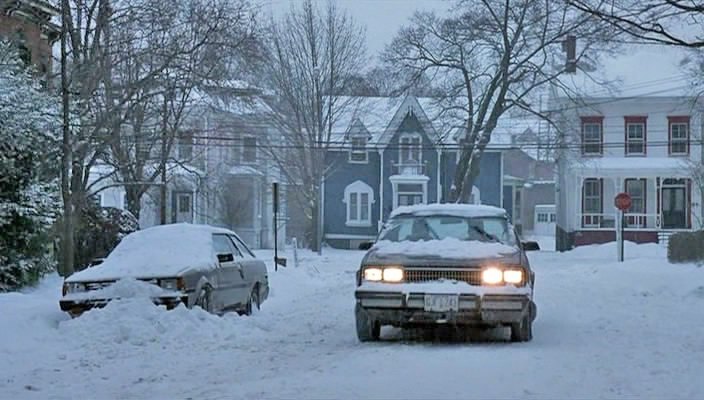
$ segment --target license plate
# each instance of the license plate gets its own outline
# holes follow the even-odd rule
[[[424,311],[436,312],[459,311],[459,296],[455,295],[447,295],[429,294],[424,296]]]

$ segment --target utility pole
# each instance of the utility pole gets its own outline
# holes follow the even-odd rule
[[[73,202],[71,190],[70,173],[73,160],[71,133],[70,128],[69,99],[69,84],[67,66],[67,55],[68,18],[70,18],[69,0],[61,0],[61,16],[62,20],[61,29],[61,86],[62,108],[62,128],[63,138],[61,178],[61,189],[64,208],[61,243],[60,249],[61,257],[60,274],[65,277],[71,275],[74,270],[74,231],[73,227],[74,217]]]
[[[160,197],[160,224],[164,226],[167,222],[167,205],[166,207],[167,199],[167,184],[166,186],[167,178],[166,173],[167,161],[167,117],[168,109],[167,96],[167,92],[165,89],[164,94],[163,104],[161,148],[161,155],[160,164],[161,174]]]

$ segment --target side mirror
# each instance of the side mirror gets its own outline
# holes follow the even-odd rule
[[[104,262],[104,258],[95,258],[97,259],[93,259],[88,266],[88,268],[90,268],[101,264]]]
[[[219,263],[225,263],[234,261],[234,257],[233,254],[229,253],[225,254],[218,254],[217,257]]]
[[[540,247],[538,243],[534,241],[524,241],[526,242],[522,242],[522,247],[524,251],[536,251],[540,250]]]
[[[359,244],[358,249],[361,250],[369,250],[375,244],[372,242],[363,242]]]

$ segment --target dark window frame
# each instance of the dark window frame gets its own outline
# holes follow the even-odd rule
[[[603,156],[604,142],[603,116],[581,116],[581,154],[584,156]],[[599,130],[599,139],[598,141],[591,139],[587,142],[586,133],[586,128],[589,126],[598,126]],[[587,151],[588,146],[598,146],[598,151]]]
[[[691,133],[690,116],[668,116],[668,156],[690,156],[691,137]],[[682,125],[686,126],[686,139],[678,139],[679,144],[686,143],[686,152],[673,152],[673,145],[675,142],[673,139],[673,129],[672,129],[674,125]]]

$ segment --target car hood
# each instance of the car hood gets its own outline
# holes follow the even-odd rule
[[[498,243],[489,242],[450,240],[437,240],[414,242],[377,242],[367,253],[363,259],[362,264],[367,265],[437,266],[464,266],[468,267],[477,266],[493,263],[510,264],[517,265],[521,264],[520,250],[515,246]]]

